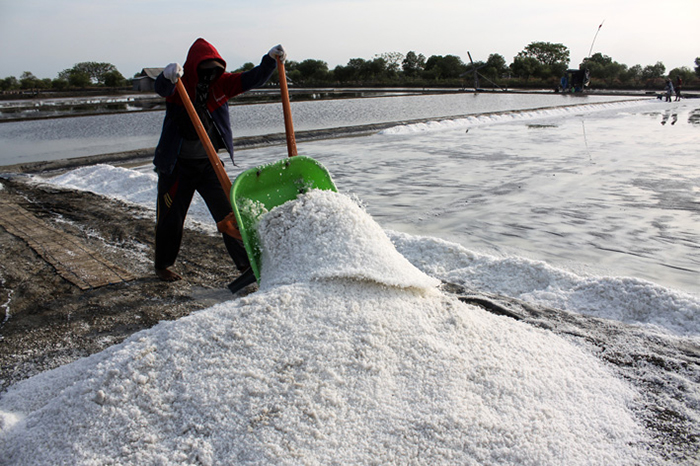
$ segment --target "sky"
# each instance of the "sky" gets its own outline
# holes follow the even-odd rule
[[[622,64],[647,66],[662,61],[668,70],[683,66],[694,68],[694,59],[700,55],[700,3],[696,0],[639,0],[635,2],[616,0],[591,0],[578,7],[573,2],[502,0],[496,3],[458,0],[390,0],[260,0],[256,1],[206,0],[195,2],[180,0],[123,1],[85,0],[0,0],[0,77],[17,76],[28,70],[39,78],[56,78],[59,72],[81,62],[91,61],[112,63],[127,78],[147,67],[162,67],[173,61],[184,62],[188,48],[196,38],[203,37],[215,45],[232,70],[247,62],[257,62],[273,46],[280,43],[286,48],[290,60],[318,59],[327,62],[331,69],[354,58],[371,59],[382,53],[415,51],[425,56],[454,54],[467,63],[469,51],[473,59],[485,61],[492,52],[502,55],[508,63],[531,42],[540,41],[565,44],[571,52],[571,67],[587,56],[595,38],[593,53],[599,52]]]

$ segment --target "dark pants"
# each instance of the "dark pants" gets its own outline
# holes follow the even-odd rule
[[[213,218],[217,223],[223,219],[232,212],[232,208],[211,164],[208,159],[179,159],[172,174],[159,174],[158,185],[157,214],[155,250],[155,268],[164,269],[174,264],[180,248],[186,215],[196,190],[202,196]],[[242,242],[226,234],[222,234],[227,251],[240,271],[244,270],[250,265]]]

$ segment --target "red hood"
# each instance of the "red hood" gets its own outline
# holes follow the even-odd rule
[[[214,46],[202,38],[198,38],[190,48],[184,66],[184,73],[182,81],[191,99],[195,97],[196,86],[198,81],[197,68],[202,61],[214,59],[220,62],[226,69],[226,63]],[[183,104],[176,92],[172,97],[177,104]]]

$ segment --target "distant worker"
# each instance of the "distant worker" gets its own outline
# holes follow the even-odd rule
[[[679,74],[677,76],[675,84],[675,93],[676,97],[675,101],[680,101],[681,99],[681,94],[682,80]]]
[[[666,78],[666,82],[665,89],[666,98],[665,101],[667,102],[671,102],[672,100],[672,96],[674,92],[674,88],[670,78]]]
[[[566,75],[564,75],[560,80],[560,86],[561,92],[566,92],[568,89],[568,79]]]
[[[176,92],[176,84],[180,77],[216,151],[225,149],[233,161],[233,144],[228,102],[230,98],[266,83],[276,68],[276,59],[285,60],[286,54],[281,44],[274,47],[263,58],[259,66],[242,73],[230,73],[225,71],[226,63],[215,48],[204,39],[198,38],[190,48],[183,68],[177,63],[170,63],[156,79],[155,89],[158,94],[166,98],[166,109],[161,136],[153,160],[158,177],[157,216],[155,238],[155,272],[158,277],[166,281],[174,281],[183,278],[171,269],[176,260],[181,244],[185,218],[195,191],[199,192],[222,233],[225,246],[239,271],[244,272],[250,265],[242,242],[227,234],[222,226],[233,213],[227,194],[223,190],[212,165],[179,96]]]

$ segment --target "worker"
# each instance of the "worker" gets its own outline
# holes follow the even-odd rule
[[[158,175],[157,214],[155,240],[155,273],[161,279],[167,281],[177,281],[183,277],[172,269],[177,257],[182,240],[185,218],[195,191],[201,195],[221,232],[227,250],[239,271],[243,274],[250,266],[242,241],[232,236],[230,228],[226,228],[233,214],[227,193],[223,190],[212,165],[179,96],[176,92],[176,84],[180,78],[216,151],[226,150],[233,161],[233,143],[228,104],[229,99],[266,83],[276,68],[277,59],[286,60],[286,52],[281,45],[274,46],[262,59],[259,65],[248,71],[240,73],[225,72],[226,63],[214,46],[200,37],[192,44],[183,67],[177,63],[168,64],[155,81],[155,91],[166,99],[166,111],[159,143],[156,148],[153,162]]]

